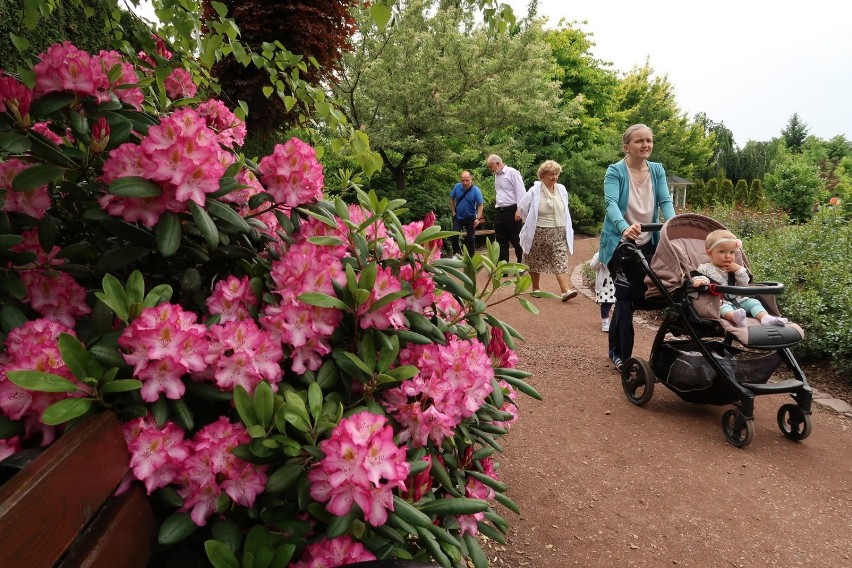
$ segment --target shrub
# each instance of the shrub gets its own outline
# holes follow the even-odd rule
[[[31,445],[47,445],[70,424],[98,411],[114,411],[124,423],[134,481],[144,484],[159,514],[163,552],[155,565],[197,565],[206,559],[218,566],[249,565],[258,546],[281,565],[335,564],[323,552],[347,549],[346,562],[391,556],[487,566],[477,535],[502,541],[508,523],[493,509],[496,502],[517,511],[497,473],[492,455],[516,417],[517,390],[538,397],[515,366],[514,340],[519,334],[486,311],[496,289],[510,288],[509,298],[527,292],[530,278],[503,282],[504,272],[518,269],[499,261],[496,247],[467,261],[440,258],[439,242],[449,234],[425,219],[402,225],[399,218],[403,204],[357,190],[356,204],[322,201],[324,174],[313,147],[293,137],[255,163],[239,154],[246,127],[221,102],[152,97],[153,76],[169,76],[165,54],[143,57],[133,65],[115,53],[86,54],[69,43],[51,47],[34,70],[34,86],[0,75],[0,254],[4,259],[0,284],[0,413],[0,458]]]
[[[820,202],[825,191],[825,184],[819,176],[818,168],[807,163],[799,156],[789,156],[766,177],[766,192],[778,206],[787,211],[794,222],[805,222],[813,215],[814,204]]]
[[[802,325],[806,332],[805,339],[796,351],[806,358],[818,359],[827,358],[842,372],[852,371],[852,296],[848,293],[852,285],[852,273],[848,270],[852,258],[852,229],[842,211],[827,211],[816,216],[809,223],[763,234],[749,239],[745,245],[754,272],[760,279],[780,281],[785,284],[785,293],[778,297],[779,306],[785,316]]]

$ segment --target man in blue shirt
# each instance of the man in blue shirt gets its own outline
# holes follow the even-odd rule
[[[480,188],[472,184],[472,177],[469,171],[462,171],[459,182],[452,188],[450,195],[450,207],[453,219],[453,231],[466,231],[465,244],[468,254],[472,256],[475,251],[475,229],[483,220],[483,206],[484,202]],[[454,254],[460,254],[459,236],[452,236],[451,241],[452,249]]]

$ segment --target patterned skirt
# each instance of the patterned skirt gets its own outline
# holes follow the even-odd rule
[[[528,266],[530,272],[555,274],[569,273],[569,251],[565,234],[565,227],[536,227],[532,245],[528,254],[524,255],[523,260]]]

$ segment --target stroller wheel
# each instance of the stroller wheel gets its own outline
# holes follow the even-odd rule
[[[624,364],[622,371],[622,387],[629,401],[638,406],[643,405],[652,399],[656,379],[655,375],[649,363],[642,359],[630,357]]]
[[[805,413],[797,404],[784,404],[778,409],[777,418],[778,425],[782,433],[786,438],[797,441],[803,440],[809,436],[811,432],[812,426],[810,415]]]
[[[745,447],[752,441],[755,431],[753,420],[746,417],[740,410],[734,409],[729,409],[722,415],[722,427],[726,440],[733,445],[737,447]]]

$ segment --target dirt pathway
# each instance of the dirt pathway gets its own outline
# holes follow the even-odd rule
[[[534,373],[531,383],[545,396],[542,402],[522,397],[520,421],[509,434],[499,473],[522,512],[520,517],[506,511],[510,524],[507,546],[491,546],[492,566],[545,568],[646,566],[739,567],[743,568],[805,566],[814,568],[852,566],[852,419],[815,404],[812,435],[800,444],[783,438],[776,423],[777,408],[790,399],[785,395],[762,396],[756,400],[754,441],[743,450],[726,443],[719,426],[725,407],[688,404],[660,384],[646,407],[630,405],[622,391],[619,378],[606,359],[606,336],[600,330],[599,308],[583,294],[565,304],[553,299],[536,301],[542,315],[532,316],[513,301],[494,306],[493,313],[518,329],[528,341],[520,347],[521,367]],[[592,257],[596,239],[577,240],[572,265]],[[637,325],[636,355],[648,356],[653,331]],[[555,278],[542,275],[543,290],[558,291]]]

